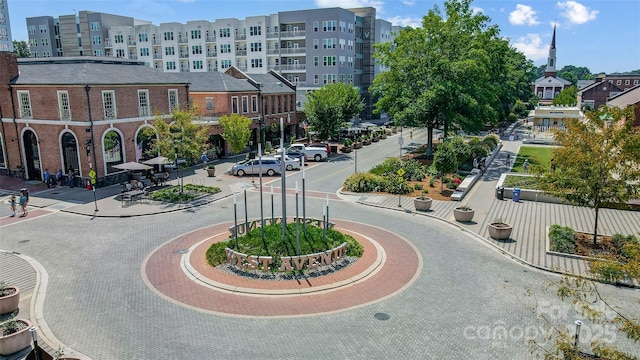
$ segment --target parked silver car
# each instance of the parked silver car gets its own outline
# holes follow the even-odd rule
[[[263,159],[262,160],[261,167],[258,159],[248,160],[244,161],[233,166],[231,170],[233,175],[242,176],[246,174],[265,174],[269,176],[273,176],[277,173],[280,173],[280,164],[278,160],[272,159]]]
[[[299,170],[301,165],[300,164],[300,159],[295,158],[287,155],[285,155],[285,167],[287,171],[295,170]],[[280,162],[281,154],[277,154],[272,157],[276,160]],[[264,162],[265,158],[263,158]]]

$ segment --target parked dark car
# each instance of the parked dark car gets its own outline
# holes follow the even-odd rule
[[[304,158],[305,165],[307,162],[307,158],[306,154],[303,153],[298,151],[292,150],[288,150],[287,153],[288,156],[298,159],[302,162],[302,158]]]

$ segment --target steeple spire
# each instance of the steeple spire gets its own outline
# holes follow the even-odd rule
[[[555,44],[556,36],[556,25],[554,25],[552,40],[551,42],[547,64],[544,75],[546,77],[555,77],[557,72],[556,71],[556,48]]]

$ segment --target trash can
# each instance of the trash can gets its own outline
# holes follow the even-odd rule
[[[498,200],[503,200],[504,198],[504,188],[503,186],[499,186],[496,190],[496,195]]]
[[[514,188],[513,191],[512,200],[515,202],[519,202],[520,200],[521,189],[519,188]]]

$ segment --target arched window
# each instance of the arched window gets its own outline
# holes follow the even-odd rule
[[[119,133],[113,130],[111,130],[106,133],[103,141],[104,157],[107,169],[107,173],[110,173],[120,171],[119,169],[112,168],[114,167],[112,166],[123,163],[123,154],[122,139]]]
[[[155,129],[149,126],[143,126],[138,132],[136,136],[136,161],[147,160],[156,156],[158,154],[153,154],[148,151],[152,148],[152,142],[156,140],[157,136]]]
[[[61,142],[62,151],[63,159],[63,173],[67,173],[68,169],[72,167],[76,173],[79,169],[79,164],[77,142],[75,137],[71,132],[66,132],[62,135]]]

